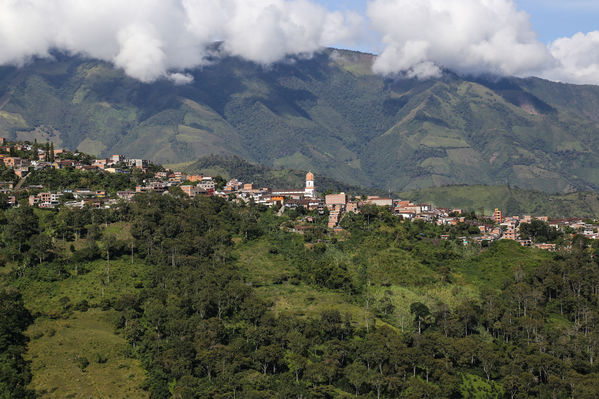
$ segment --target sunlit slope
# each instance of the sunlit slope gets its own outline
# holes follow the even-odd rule
[[[369,72],[374,56],[349,51],[327,50],[308,59],[295,59],[266,68],[235,58],[228,58],[192,72],[194,83],[178,86],[165,80],[143,85],[105,63],[56,54],[54,60],[37,60],[20,69],[0,67],[0,135],[24,139],[53,140],[59,145],[102,155],[121,153],[167,163],[187,162],[211,154],[233,154],[252,161],[279,168],[310,170],[347,183],[396,191],[451,184],[507,184],[549,192],[599,189],[598,157],[599,141],[599,87],[558,84],[539,79],[491,78],[468,79],[446,72],[442,78],[424,81],[384,78]]]

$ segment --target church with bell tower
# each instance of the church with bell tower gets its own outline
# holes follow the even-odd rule
[[[314,176],[312,172],[308,172],[306,176],[305,195],[305,197],[311,198],[315,198],[316,196],[316,191],[315,187]]]
[[[317,194],[315,184],[315,178],[313,172],[308,172],[306,175],[306,180],[304,189],[298,188],[299,189],[283,190],[274,190],[270,193],[274,196],[288,197],[299,200],[302,199],[313,199],[317,198]]]

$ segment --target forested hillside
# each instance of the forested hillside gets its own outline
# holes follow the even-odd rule
[[[120,153],[164,163],[188,162],[209,154],[231,154],[272,167],[313,171],[352,185],[398,191],[453,184],[511,185],[549,192],[591,191],[599,189],[598,158],[599,88],[554,83],[538,79],[494,78],[464,78],[447,71],[441,79],[424,80],[383,78],[370,72],[374,55],[329,49],[309,58],[295,58],[266,68],[235,58],[214,59],[214,64],[189,72],[195,80],[190,84],[178,86],[167,80],[145,85],[128,77],[106,63],[58,54],[51,60],[35,60],[20,69],[0,67],[0,134],[21,139],[53,140],[57,145],[101,155]]]
[[[441,227],[432,223],[405,221],[391,215],[388,209],[365,205],[361,214],[344,217],[342,233],[334,234],[326,230],[327,215],[291,209],[279,216],[277,210],[255,205],[241,206],[213,196],[190,200],[174,191],[170,195],[142,194],[114,209],[37,210],[26,206],[0,211],[1,304],[0,341],[3,349],[0,397],[24,398],[34,391],[41,398],[85,397],[174,398],[370,397],[443,398],[596,397],[598,376],[596,357],[599,353],[597,246],[581,237],[574,238],[571,250],[553,254],[504,241],[485,247],[463,244],[464,238],[479,231],[469,224]]]

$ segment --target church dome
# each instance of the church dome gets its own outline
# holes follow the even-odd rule
[[[314,180],[314,176],[312,172],[308,172],[306,176],[306,181],[312,181]]]

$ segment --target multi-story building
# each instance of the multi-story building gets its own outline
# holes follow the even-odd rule
[[[193,198],[199,195],[210,195],[211,192],[204,189],[198,186],[188,185],[182,185],[180,187],[184,193],[190,197],[191,198]]]
[[[126,159],[125,162],[126,165],[132,168],[144,169],[149,167],[150,162],[149,160],[137,159]]]
[[[331,210],[335,209],[336,206],[340,207],[344,211],[347,203],[347,195],[344,193],[340,193],[338,194],[330,194],[325,196],[325,203],[327,207],[330,211]]]
[[[501,224],[503,220],[502,215],[502,211],[496,208],[494,212],[494,219],[496,224]]]
[[[41,208],[53,208],[59,205],[60,201],[60,197],[64,195],[62,193],[43,192],[36,195],[29,195],[29,202],[30,206],[37,206]]]
[[[116,193],[118,198],[126,201],[130,201],[136,193],[135,191],[120,191]]]
[[[392,198],[385,198],[377,196],[368,196],[366,202],[366,203],[378,206],[389,206],[389,207],[393,206],[393,202]]]
[[[212,191],[216,190],[217,185],[215,181],[210,177],[204,177],[196,186],[206,191]]]
[[[126,158],[124,155],[120,155],[116,154],[118,155],[112,155],[111,159],[112,163],[116,163],[123,162],[127,159]]]
[[[6,167],[15,169],[18,168],[25,168],[30,166],[30,162],[28,159],[24,159],[17,157],[4,157],[3,160],[4,164]]]

